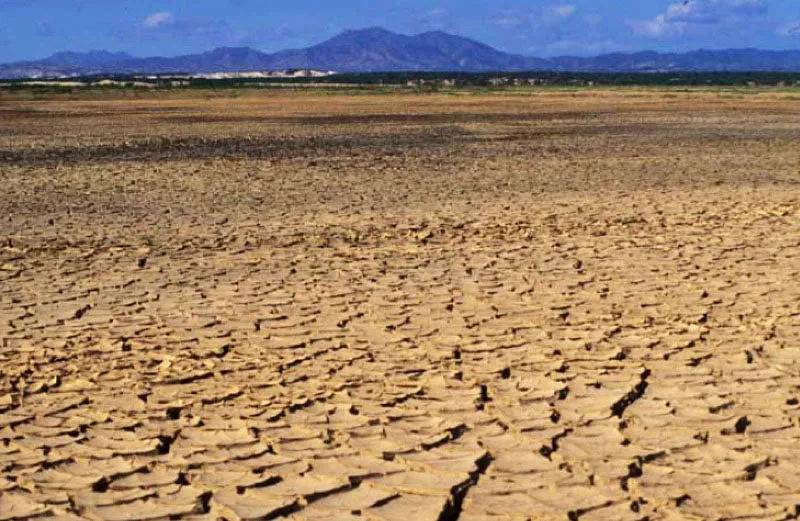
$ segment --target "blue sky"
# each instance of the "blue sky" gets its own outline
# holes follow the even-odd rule
[[[315,44],[346,29],[379,26],[411,35],[428,30],[443,30],[471,37],[506,51],[535,56],[583,55],[644,50],[676,51],[704,48],[756,47],[771,49],[800,49],[800,0],[484,0],[286,0],[0,0],[0,62],[40,58],[61,50],[87,51],[91,49],[120,50],[139,56],[188,54],[222,46],[247,46],[266,51]]]

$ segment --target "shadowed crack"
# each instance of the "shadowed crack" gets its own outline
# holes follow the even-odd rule
[[[486,473],[493,460],[493,456],[487,452],[483,457],[476,462],[478,468],[470,474],[470,478],[467,483],[453,494],[452,500],[444,511],[440,515],[438,521],[455,521],[459,520],[462,513],[463,503],[469,491],[477,485],[482,475]]]
[[[568,512],[567,516],[570,521],[577,521],[583,516],[592,512],[606,508],[614,505],[614,502],[609,500],[603,504],[587,508],[582,509],[578,509]]]
[[[747,416],[744,416],[739,418],[732,429],[730,428],[722,429],[721,434],[723,435],[744,434],[752,423]]]
[[[744,469],[745,473],[743,479],[746,481],[754,481],[758,474],[758,472],[773,465],[774,461],[770,458],[767,458],[763,460],[753,464],[749,465]]]
[[[552,458],[552,454],[559,450],[559,441],[574,431],[571,429],[565,429],[564,431],[557,435],[552,438],[550,445],[544,445],[540,448],[539,453],[544,457],[551,461]]]
[[[643,474],[643,466],[641,461],[636,461],[629,464],[628,469],[628,474],[621,478],[621,482],[620,484],[623,491],[629,491],[629,480],[641,477]]]
[[[643,396],[648,386],[647,378],[651,375],[650,369],[646,369],[640,376],[640,382],[635,385],[634,388],[618,401],[612,405],[611,410],[614,416],[621,418],[627,408]]]

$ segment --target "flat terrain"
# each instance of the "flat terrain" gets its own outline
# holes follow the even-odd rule
[[[40,98],[0,94],[0,521],[31,519],[134,521],[219,519],[251,521],[287,517],[296,521],[436,521],[797,519],[800,508],[800,95],[765,91],[749,94],[644,90],[543,91],[491,95],[353,95],[185,92]]]

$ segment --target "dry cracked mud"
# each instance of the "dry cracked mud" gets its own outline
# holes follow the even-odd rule
[[[800,515],[800,109],[796,96],[767,92],[738,98],[712,92],[619,90],[484,96],[332,96],[286,93],[101,95],[37,99],[2,94],[0,108],[0,521],[311,520],[428,521],[795,519]]]

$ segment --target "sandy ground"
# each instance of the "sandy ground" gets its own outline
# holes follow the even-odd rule
[[[0,521],[37,519],[130,521],[163,519],[431,521],[797,519],[800,507],[800,99],[788,94],[763,92],[757,95],[623,90],[504,95],[408,96],[183,93],[41,99],[0,97]]]

